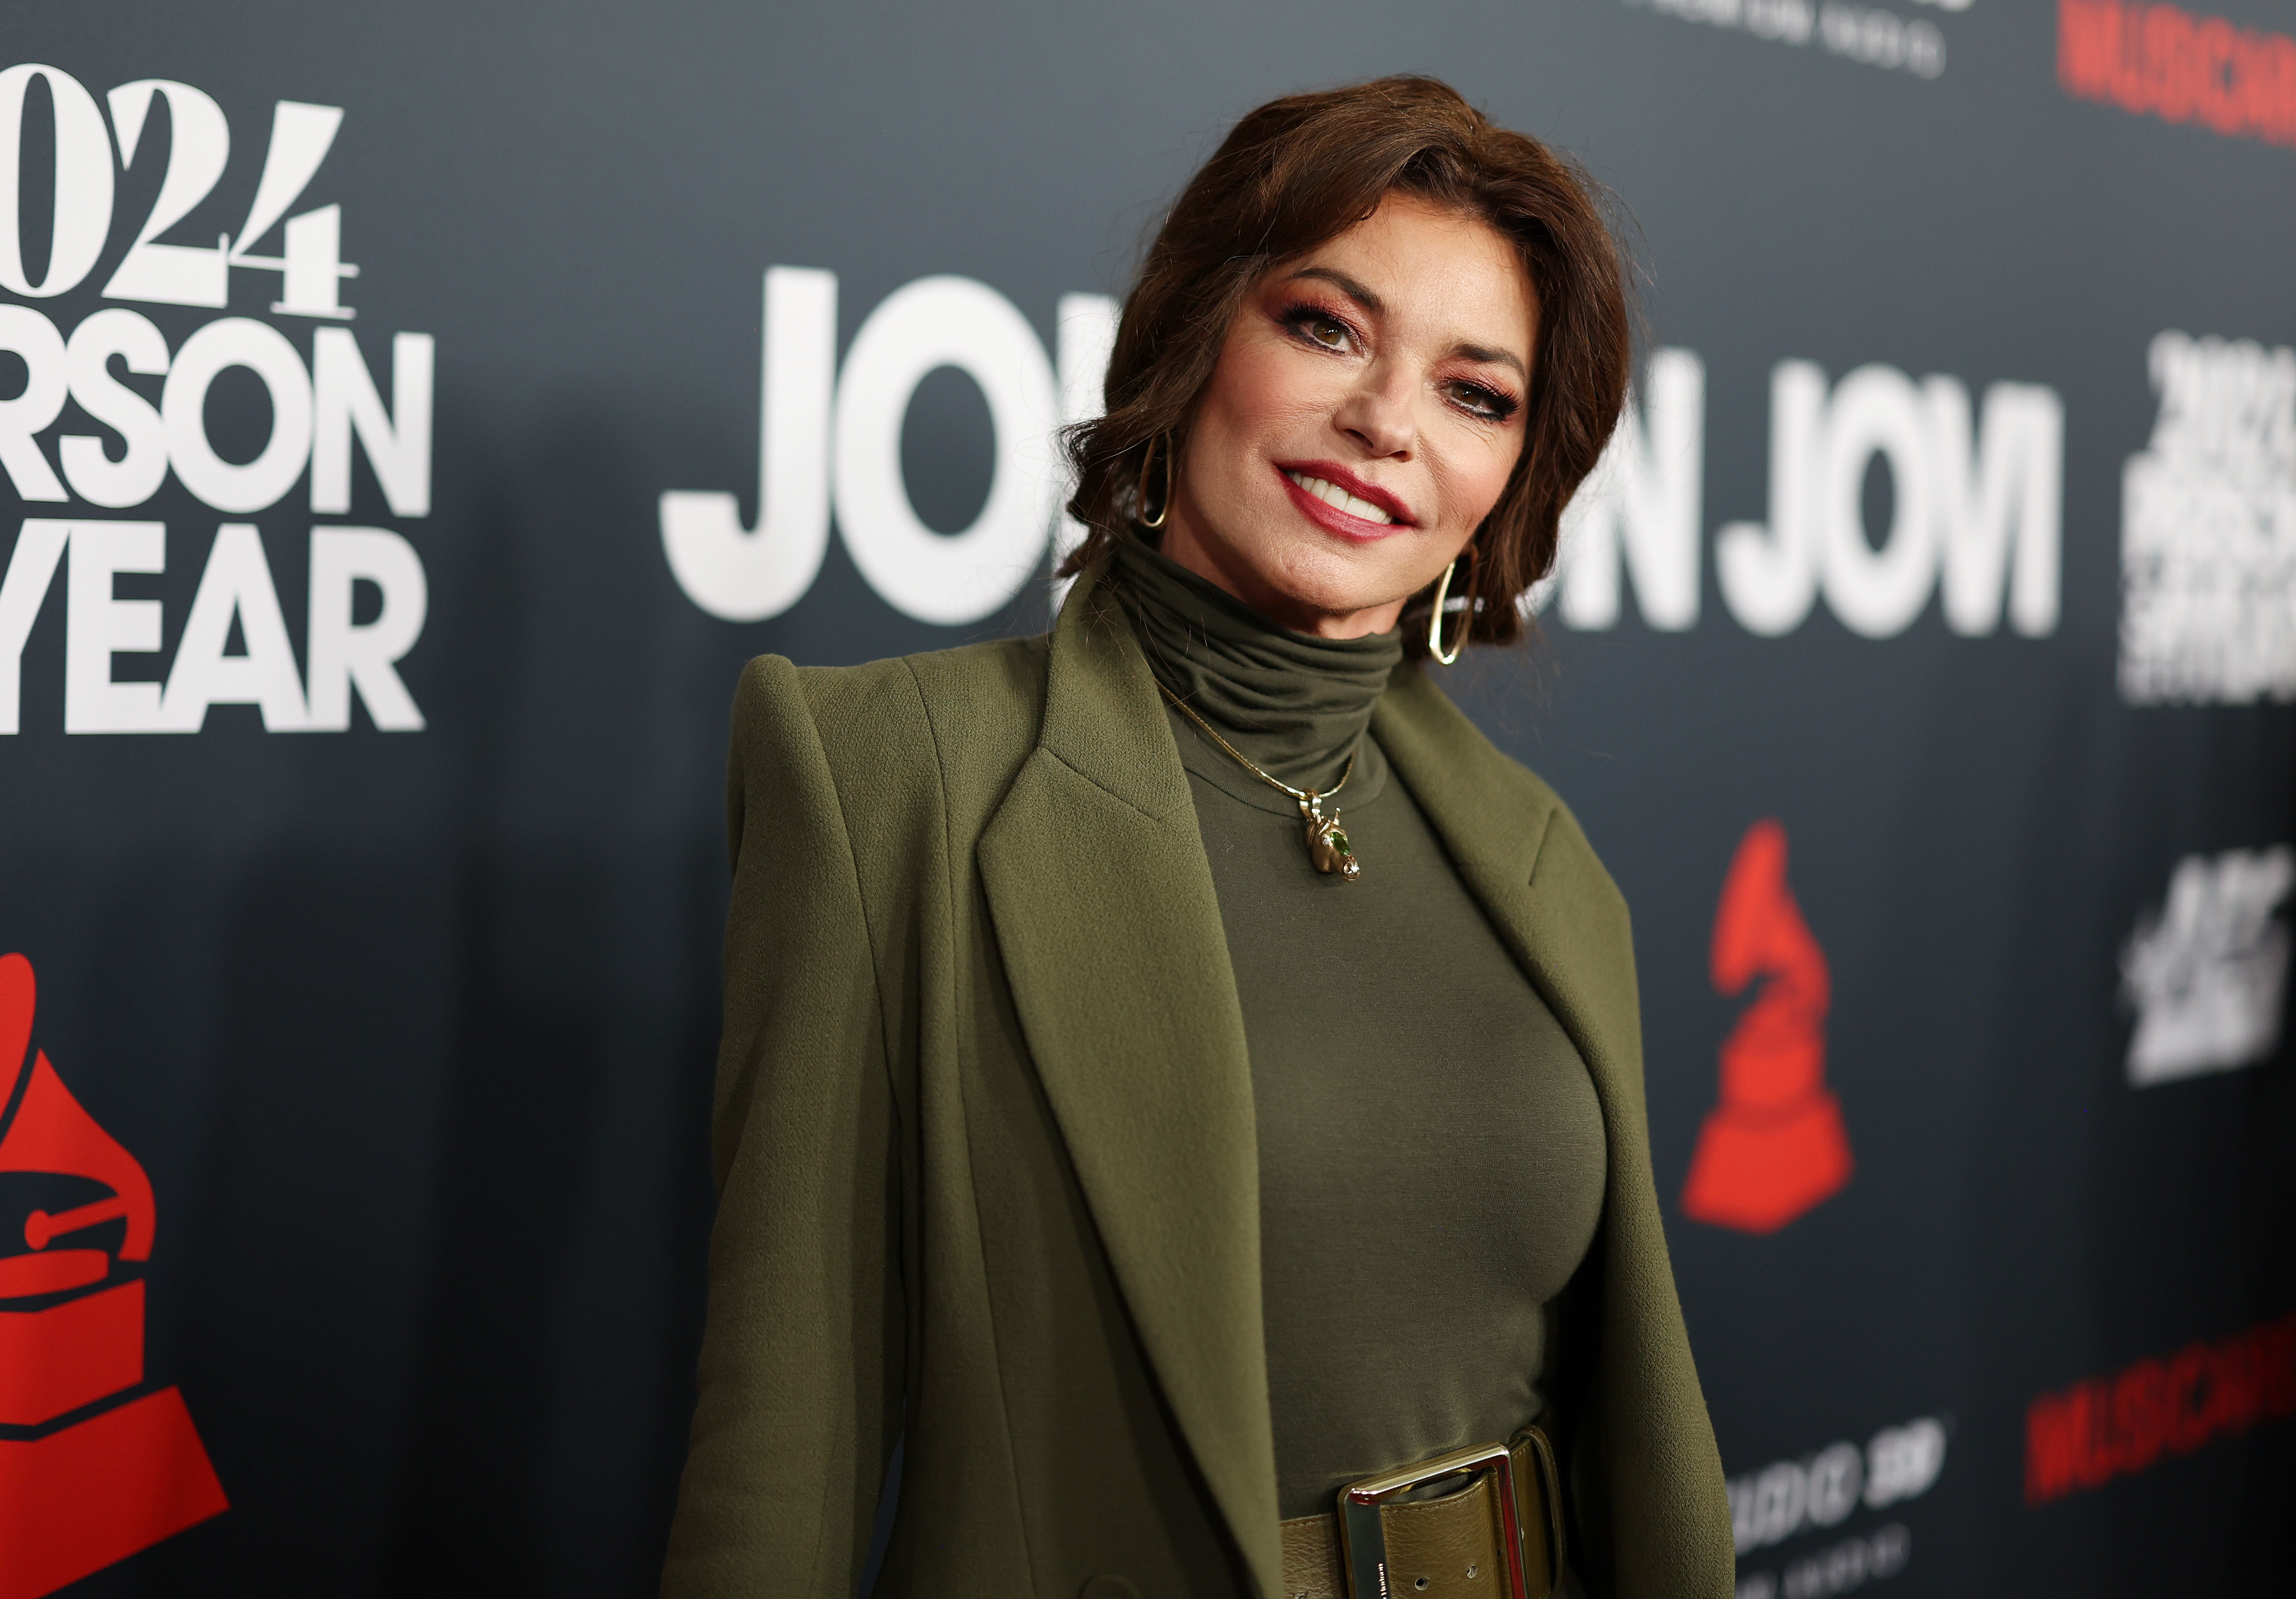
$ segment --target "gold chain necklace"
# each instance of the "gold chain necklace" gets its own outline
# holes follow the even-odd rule
[[[1360,749],[1360,738],[1338,782],[1325,793],[1294,788],[1266,772],[1236,749],[1159,678],[1156,685],[1170,704],[1184,714],[1217,745],[1266,783],[1292,798],[1300,806],[1305,830],[1307,849],[1311,862],[1320,873],[1338,875],[1344,882],[1357,881],[1361,868],[1344,830],[1340,825],[1336,805],[1326,817],[1323,808],[1324,802],[1338,793],[1350,777]]]

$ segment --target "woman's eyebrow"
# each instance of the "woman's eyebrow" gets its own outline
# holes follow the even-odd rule
[[[1306,278],[1321,280],[1332,284],[1374,316],[1384,315],[1386,308],[1381,297],[1367,286],[1335,269],[1320,266],[1308,266],[1291,274],[1287,282]]]
[[[1528,381],[1529,375],[1526,365],[1519,357],[1506,349],[1464,342],[1454,345],[1452,354],[1472,362],[1501,364],[1513,367],[1524,381]]]

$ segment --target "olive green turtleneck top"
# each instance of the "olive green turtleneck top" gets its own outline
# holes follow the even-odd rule
[[[1125,539],[1111,574],[1157,676],[1241,751],[1293,787],[1327,789],[1355,751],[1355,767],[1333,799],[1363,870],[1355,882],[1316,872],[1305,849],[1299,804],[1263,783],[1168,706],[1217,890],[1250,1048],[1259,1160],[1264,1321],[1280,1503],[1285,1517],[1330,1511],[1344,1483],[1472,1444],[1505,1439],[1542,1409],[1556,1298],[1589,1251],[1607,1179],[1603,1121],[1591,1080],[1573,1046],[1463,884],[1439,840],[1368,732],[1374,703],[1402,660],[1398,633],[1335,641],[1292,633],[1139,541]]]

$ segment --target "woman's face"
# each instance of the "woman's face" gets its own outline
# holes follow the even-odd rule
[[[1498,498],[1520,455],[1538,312],[1534,291],[1513,245],[1487,223],[1401,193],[1389,193],[1373,215],[1307,255],[1271,269],[1239,307],[1177,463],[1162,547],[1167,554],[1292,630],[1341,639],[1391,630],[1406,599],[1432,582],[1459,553]]]

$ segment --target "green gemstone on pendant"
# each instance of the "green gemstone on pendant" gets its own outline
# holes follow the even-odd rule
[[[1338,875],[1345,882],[1356,881],[1360,876],[1360,864],[1354,856],[1348,836],[1336,819],[1310,815],[1308,820],[1306,842],[1312,864],[1320,873]]]

